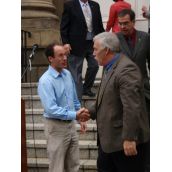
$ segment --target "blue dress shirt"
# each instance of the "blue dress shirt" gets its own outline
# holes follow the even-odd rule
[[[43,105],[44,109],[44,117],[65,120],[72,120],[76,119],[76,111],[80,109],[81,106],[77,96],[76,91],[75,84],[71,75],[69,71],[65,69],[63,69],[61,73],[57,72],[53,67],[49,66],[48,70],[45,72],[39,80],[38,89],[38,93],[40,97],[42,105]]]
[[[110,69],[112,68],[112,66],[117,60],[120,56],[120,53],[116,53],[114,57],[113,56],[112,60],[107,63],[104,67],[107,72],[111,70]]]

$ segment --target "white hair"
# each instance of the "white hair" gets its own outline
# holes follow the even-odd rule
[[[101,33],[95,36],[93,40],[95,40],[93,41],[99,40],[102,47],[104,48],[108,48],[113,52],[120,52],[120,45],[119,40],[116,34],[114,33],[108,32],[104,32],[102,33]]]

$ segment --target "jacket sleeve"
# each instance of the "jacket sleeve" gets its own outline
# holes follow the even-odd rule
[[[62,40],[62,43],[65,44],[69,43],[69,36],[70,22],[70,8],[68,4],[66,2],[64,5],[64,10],[62,16],[60,27],[60,31]]]
[[[139,69],[134,65],[128,65],[121,73],[119,77],[119,81],[120,97],[123,107],[123,127],[122,136],[123,140],[138,140],[139,120],[141,112],[141,94],[142,86],[141,75]]]
[[[115,12],[116,14],[115,9],[113,5],[110,7],[109,16],[109,17],[106,28],[106,31],[110,31],[114,24],[115,14],[116,16]]]
[[[90,118],[93,120],[97,119],[96,118],[96,103],[94,103],[88,107],[89,112],[90,114]]]
[[[98,5],[99,10],[98,11],[99,15],[98,13],[99,19],[99,33],[104,32],[105,31],[103,25],[102,17],[99,4]]]
[[[148,53],[147,58],[148,68],[150,72],[150,35],[148,35],[148,39],[147,43],[149,43],[147,45],[149,50]]]

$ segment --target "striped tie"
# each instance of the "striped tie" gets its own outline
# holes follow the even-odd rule
[[[83,4],[83,11],[87,26],[89,32],[92,32],[92,16],[88,8],[88,4]]]

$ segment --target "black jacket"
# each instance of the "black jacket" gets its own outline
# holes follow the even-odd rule
[[[86,38],[87,31],[87,27],[83,12],[82,11],[79,1],[80,0],[72,0],[74,1],[69,1],[64,4],[64,11],[63,11],[61,23],[60,28],[61,36],[63,44],[65,44],[67,43],[71,45],[72,49],[71,54],[78,56],[82,56],[85,48]],[[95,35],[96,35],[104,31],[101,14],[99,4],[93,1],[89,0],[88,1],[88,2],[90,6],[92,14],[92,19],[93,31]]]

